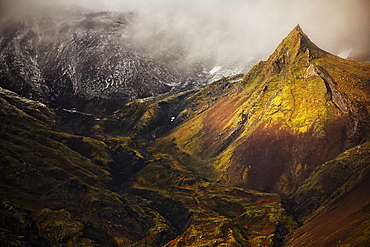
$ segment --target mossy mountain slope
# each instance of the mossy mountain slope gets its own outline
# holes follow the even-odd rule
[[[368,231],[368,214],[360,215],[361,210],[368,210],[370,204],[366,201],[355,205],[350,211],[346,211],[344,205],[348,205],[352,194],[356,194],[356,198],[365,197],[369,192],[363,184],[368,180],[368,151],[360,151],[360,157],[355,153],[365,147],[369,141],[370,65],[339,58],[320,49],[297,26],[281,43],[267,61],[260,62],[247,74],[224,78],[198,90],[194,90],[162,98],[158,100],[136,101],[128,105],[119,113],[102,121],[97,125],[102,132],[144,138],[154,141],[150,146],[156,152],[168,154],[180,164],[201,177],[214,181],[246,188],[278,193],[285,198],[285,206],[289,208],[302,223],[314,225],[325,220],[330,222],[330,217],[325,217],[335,205],[343,205],[333,211],[339,223],[325,233],[329,236],[322,238],[308,226],[290,234],[286,245],[307,244],[316,237],[325,243],[332,244],[338,241],[349,244],[367,242],[361,236]],[[341,231],[341,224],[348,224],[355,227],[347,231]],[[311,234],[303,234],[308,230]]]
[[[368,65],[339,58],[321,50],[308,39],[298,25],[282,42],[268,60],[258,64],[234,87],[239,89],[220,99],[211,106],[179,126],[167,136],[157,141],[158,146],[168,145],[168,152],[190,157],[183,162],[190,165],[197,173],[210,179],[222,181],[224,183],[265,191],[271,191],[287,194],[293,193],[300,181],[306,178],[319,166],[325,162],[332,159],[345,150],[369,139],[369,92],[370,66]]]
[[[203,176],[229,184],[265,191],[274,191],[287,197],[287,205],[305,225],[288,235],[286,246],[349,245],[353,244],[360,246],[368,241],[369,221],[369,202],[363,199],[368,197],[369,190],[366,185],[369,180],[368,159],[370,155],[367,149],[369,137],[370,66],[337,57],[319,49],[297,26],[281,43],[267,61],[258,63],[241,81],[243,88],[237,92],[223,98],[203,112],[177,128],[168,136],[158,141],[158,146],[165,146],[169,152],[177,153],[184,163]]]
[[[272,246],[283,241],[284,235],[297,227],[297,223],[285,211],[278,195],[242,189],[210,182],[198,177],[170,155],[163,154],[152,148],[148,148],[146,143],[136,138],[134,134],[130,136],[111,136],[96,125],[91,131],[92,135],[103,138],[104,142],[92,137],[81,136],[59,131],[61,123],[55,112],[43,104],[23,98],[11,91],[0,89],[1,106],[0,111],[0,121],[2,125],[0,136],[1,167],[0,181],[0,245],[5,246],[183,246],[191,246],[227,244],[234,246]],[[72,121],[76,123],[74,115]]]
[[[0,188],[1,244],[13,246],[277,246],[316,245],[320,242],[329,245],[361,245],[369,240],[365,237],[369,230],[369,201],[360,199],[369,194],[369,120],[370,66],[336,57],[318,48],[297,26],[281,43],[267,61],[260,62],[248,73],[222,79],[202,88],[178,93],[171,93],[126,104],[123,109],[101,120],[75,112],[61,114],[37,102],[25,99],[10,91],[1,89],[0,130],[1,159]],[[295,230],[298,226],[291,213],[304,225]],[[342,229],[347,223],[351,228]]]
[[[369,236],[370,226],[370,204],[369,195],[370,191],[369,187],[370,183],[369,169],[370,161],[370,143],[367,142],[347,150],[334,159],[325,163],[301,185],[291,198],[295,201],[293,208],[297,215],[304,222],[303,226],[294,231],[287,236],[286,242],[286,246],[367,246],[370,240]]]
[[[175,202],[171,199],[163,203],[163,207],[174,207],[172,211],[174,219],[165,218],[151,205],[151,201],[126,191],[116,192],[115,187],[127,181],[145,162],[139,152],[125,144],[118,145],[113,139],[109,144],[89,137],[79,136],[53,130],[58,124],[56,113],[43,104],[23,98],[8,90],[0,89],[1,106],[0,111],[1,128],[0,133],[0,178],[0,218],[0,246],[129,246],[135,244],[139,246],[154,246],[163,244],[177,236],[190,217],[185,208],[180,205],[174,206]],[[176,227],[171,223],[172,219],[176,222]]]

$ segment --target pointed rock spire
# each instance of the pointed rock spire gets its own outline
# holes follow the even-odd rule
[[[297,48],[302,51],[303,51],[307,48],[312,49],[319,49],[308,37],[303,31],[299,24],[288,34],[288,35],[281,43],[279,46],[284,46],[289,49],[292,49]]]
[[[288,34],[288,37],[284,38],[272,55],[269,58],[269,60],[274,69],[272,70],[276,73],[281,71],[283,67],[293,63],[296,59],[296,58],[302,54],[304,55],[304,59],[307,59],[307,62],[315,58],[321,57],[325,52],[315,45],[302,30],[299,24]]]
[[[294,30],[299,32],[303,32],[299,24],[296,25],[298,26],[295,26]]]

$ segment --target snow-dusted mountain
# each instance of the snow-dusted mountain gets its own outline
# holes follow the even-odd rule
[[[159,56],[157,51],[150,50],[135,43],[131,36],[131,23],[135,21],[135,14],[131,13],[99,12],[88,12],[80,10],[74,11],[54,11],[50,13],[10,21],[4,26],[0,40],[0,86],[14,91],[23,96],[41,101],[53,106],[77,110],[95,114],[99,116],[119,109],[121,105],[135,99],[149,97],[181,88],[191,88],[206,84],[225,75],[240,73],[242,69],[230,71],[222,67],[217,72],[211,70],[216,65],[209,63],[210,59],[202,61],[190,62],[185,61],[184,49],[163,51]]]

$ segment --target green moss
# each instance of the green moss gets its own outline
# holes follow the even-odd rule
[[[104,165],[106,165],[111,162],[112,162],[112,160],[109,153],[107,145],[104,142],[100,141],[87,137],[83,137],[82,139],[83,145],[87,146],[85,147],[91,150],[90,152],[90,156],[94,162],[94,159]]]
[[[8,103],[1,105],[0,109],[3,113],[0,118],[3,124],[0,133],[0,160],[2,165],[0,185],[0,193],[2,198],[6,198],[31,212],[40,212],[32,219],[23,220],[27,242],[32,242],[29,237],[33,235],[52,244],[64,246],[113,246],[118,243],[132,244],[142,239],[153,225],[156,211],[151,209],[149,203],[139,203],[135,196],[127,195],[123,198],[108,188],[111,180],[111,175],[108,170],[114,161],[112,157],[116,149],[129,144],[130,140],[117,140],[113,147],[93,138],[78,136],[51,130],[50,123],[42,122],[36,118],[22,113],[13,118],[12,110],[17,109]],[[137,150],[133,155],[138,159],[144,158]],[[28,228],[36,223],[38,227],[37,232]],[[7,236],[13,240],[13,235]]]
[[[10,231],[7,229],[1,229],[0,227],[0,244],[1,246],[16,247],[24,247],[29,246],[24,240],[24,236],[19,236],[14,234]]]
[[[120,148],[129,150],[130,151],[134,154],[137,159],[144,159],[144,157],[140,152],[138,149],[138,148],[147,146],[146,145],[146,143],[141,143],[139,144],[133,141],[132,138],[128,137],[116,137],[108,140],[108,143],[110,147],[111,148],[116,151],[116,150],[120,149]]]
[[[57,244],[66,243],[71,240],[72,242],[76,241],[82,235],[83,225],[81,222],[73,218],[69,212],[63,209],[61,210],[53,210],[46,208],[38,212],[36,221],[38,227],[42,233],[45,238],[49,240],[53,244]]]
[[[292,31],[282,42],[266,62],[261,62],[252,68],[242,81],[235,82],[227,95],[219,92],[223,81],[221,80],[201,89],[190,98],[194,103],[190,104],[186,112],[193,116],[173,131],[166,137],[157,141],[160,151],[179,157],[179,161],[197,174],[213,181],[217,180],[230,182],[227,177],[228,169],[234,160],[235,152],[243,143],[247,143],[251,136],[258,131],[271,128],[271,134],[289,133],[298,140],[313,136],[312,140],[318,146],[325,140],[329,140],[343,134],[339,130],[335,133],[327,133],[331,125],[344,121],[350,122],[350,119],[343,119],[343,113],[333,100],[333,94],[336,90],[347,96],[352,100],[359,99],[366,103],[369,99],[364,97],[368,91],[364,82],[369,75],[364,72],[370,66],[357,63],[349,62],[331,55],[323,51],[310,41],[307,36],[297,29]],[[301,143],[292,144],[290,153],[299,152],[298,157],[286,162],[288,166],[294,166],[301,162],[305,162],[304,151],[299,148],[306,146],[304,139]],[[288,182],[282,187],[287,192],[291,191],[292,179],[291,174],[286,173],[282,174]],[[309,72],[313,65],[319,66],[325,72],[325,76]],[[354,113],[363,124],[367,126],[366,116],[354,109]],[[224,119],[214,117],[221,114],[219,109],[229,113]],[[313,167],[309,167],[298,176],[305,177]],[[350,74],[351,68],[359,73],[358,75]],[[215,100],[209,103],[209,96],[213,96]],[[346,140],[342,141],[338,145],[345,145]],[[241,174],[244,180],[249,176]],[[247,115],[247,121],[241,120]],[[338,71],[343,71],[342,77]],[[329,83],[328,76],[332,79]],[[338,67],[334,66],[338,61]],[[346,79],[342,80],[344,74]]]

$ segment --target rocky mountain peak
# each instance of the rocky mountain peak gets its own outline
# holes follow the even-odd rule
[[[303,51],[306,49],[317,49],[321,50],[320,48],[315,45],[303,31],[299,24],[288,34],[288,35],[281,43],[279,46],[285,46],[285,47],[290,49],[299,48]]]
[[[299,24],[297,24],[297,26],[293,29],[298,32],[302,32],[303,34],[303,32]]]
[[[278,73],[282,70],[285,65],[292,64],[296,61],[302,59],[308,63],[313,59],[319,58],[323,56],[326,52],[320,49],[317,45],[312,42],[309,38],[303,31],[299,24],[282,40],[274,52],[269,58],[268,61],[273,67],[273,71]]]

